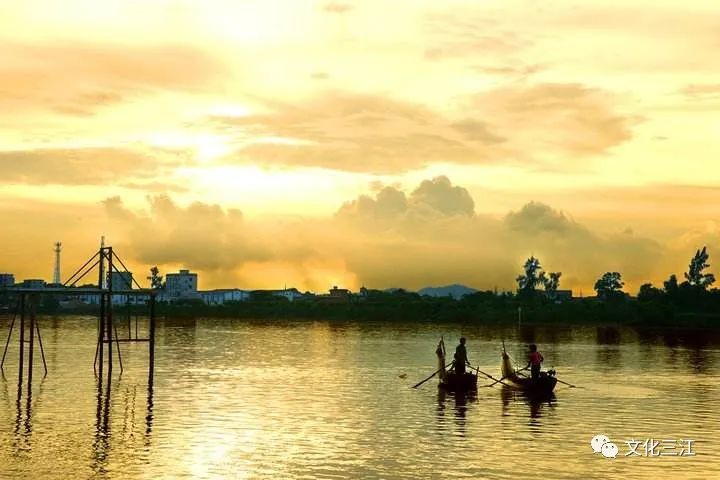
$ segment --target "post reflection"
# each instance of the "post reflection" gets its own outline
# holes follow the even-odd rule
[[[111,376],[97,382],[96,407],[96,417],[95,428],[92,445],[92,459],[91,469],[98,475],[103,476],[107,474],[111,451],[120,444],[133,441],[138,424],[136,417],[137,385],[128,386],[122,393],[122,382],[119,377],[114,383]],[[154,417],[153,386],[150,382],[147,387],[147,394],[144,426],[143,445],[149,448]],[[117,410],[116,414],[122,413],[122,418],[117,418],[116,423],[122,421],[122,426],[113,430],[113,406]],[[113,403],[113,393],[117,393],[120,400]]]

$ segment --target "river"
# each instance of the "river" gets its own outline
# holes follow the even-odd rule
[[[460,324],[266,321],[210,319],[158,321],[154,385],[147,388],[147,344],[122,344],[123,375],[116,363],[111,381],[98,385],[93,370],[97,322],[91,317],[40,318],[41,331],[49,372],[44,379],[37,349],[31,397],[17,385],[17,336],[11,342],[0,392],[0,478],[98,478],[147,479],[166,478],[229,479],[404,478],[633,478],[720,479],[720,334],[679,329],[648,331],[616,326],[489,326]],[[482,387],[474,398],[439,394],[435,378],[417,389],[409,388],[437,368],[434,351],[441,334],[451,351],[460,335],[467,336],[469,360],[491,375],[498,376],[502,340],[513,357],[524,357],[528,343],[537,343],[548,367],[556,368],[559,378],[578,388],[558,384],[554,398],[535,403],[500,386]],[[616,458],[608,458],[592,450],[590,440],[603,433],[619,448]],[[8,320],[1,321],[4,341]]]

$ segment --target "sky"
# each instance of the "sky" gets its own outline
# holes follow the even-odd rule
[[[525,258],[537,255],[546,271],[562,271],[560,287],[588,294],[604,271],[620,271],[631,294],[644,282],[659,284],[672,273],[682,276],[694,251],[707,244],[711,263],[720,249],[720,54],[720,4],[711,1],[626,0],[312,1],[30,0],[0,4],[0,269],[22,278],[52,278],[54,241],[62,241],[64,279],[93,254],[103,234],[143,284],[151,265],[166,273],[184,267],[198,272],[200,288],[295,288],[323,291],[331,287],[414,288],[461,283],[480,289],[512,290]]]

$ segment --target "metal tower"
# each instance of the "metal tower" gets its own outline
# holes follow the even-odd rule
[[[60,260],[61,248],[61,242],[55,242],[55,264],[53,278],[53,283],[57,285],[61,284]]]

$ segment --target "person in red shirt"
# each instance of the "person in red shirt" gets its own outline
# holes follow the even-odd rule
[[[544,360],[543,356],[537,351],[537,347],[534,343],[529,346],[530,350],[529,361],[527,366],[525,368],[531,368],[531,375],[533,379],[537,379],[539,377],[541,365]]]

